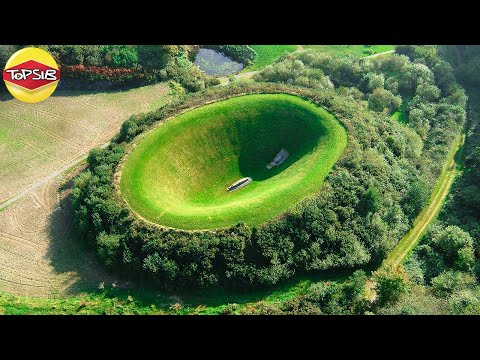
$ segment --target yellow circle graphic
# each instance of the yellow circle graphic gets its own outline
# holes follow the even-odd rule
[[[7,88],[12,95],[18,100],[29,103],[34,103],[42,101],[48,98],[55,90],[58,84],[59,80],[57,80],[32,90],[26,88],[12,82],[4,81]],[[7,62],[5,66],[5,71],[20,64],[22,64],[28,61],[32,60],[54,69],[58,70],[58,66],[54,58],[47,52],[39,48],[28,47],[20,50],[14,53]]]

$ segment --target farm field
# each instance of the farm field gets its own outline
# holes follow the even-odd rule
[[[312,49],[321,52],[330,53],[330,54],[342,57],[348,57],[352,56],[357,57],[364,57],[387,51],[394,50],[396,46],[392,45],[333,45],[303,45],[307,49]]]
[[[2,201],[24,190],[30,185],[48,176],[56,169],[87,153],[93,147],[107,142],[118,130],[122,122],[131,114],[149,110],[160,105],[169,99],[167,83],[163,83],[122,92],[98,93],[60,91],[46,101],[32,105],[37,111],[28,110],[27,105],[4,97],[0,103],[0,121],[2,128],[0,139],[0,162],[2,169],[0,173],[0,195]],[[0,212],[0,291],[16,294],[43,296],[75,292],[80,289],[96,287],[103,281],[111,279],[99,265],[93,253],[77,241],[72,226],[72,213],[68,205],[60,203],[69,193],[60,193],[60,189],[76,172],[72,169],[42,185]]]
[[[0,102],[0,177],[0,204],[60,168],[87,153],[93,147],[107,142],[118,130],[120,125],[130,114],[148,111],[164,102],[168,95],[168,85],[165,83],[121,92],[93,93],[74,91],[58,91],[56,95],[43,102],[34,104],[25,104],[15,99],[3,97]]]
[[[69,179],[77,174],[75,168],[72,172],[63,174],[28,194],[0,212],[0,292],[25,296],[47,297],[52,296],[65,296],[75,294],[80,291],[96,289],[103,282],[111,284],[115,281],[99,263],[94,252],[78,239],[73,228],[73,212],[68,201],[70,190],[62,191],[65,186],[69,189]],[[85,167],[80,164],[79,169]]]
[[[127,158],[121,176],[121,188],[126,201],[136,213],[153,222],[170,227],[185,229],[205,229],[230,226],[240,222],[257,225],[284,211],[318,190],[326,176],[346,147],[346,132],[333,116],[323,109],[294,96],[277,94],[273,95],[250,95],[238,97],[208,105],[188,112],[160,126],[139,140],[132,152]],[[283,164],[270,170],[265,167],[283,147],[291,153]],[[242,177],[253,177],[253,182],[245,187],[230,193],[225,189]]]

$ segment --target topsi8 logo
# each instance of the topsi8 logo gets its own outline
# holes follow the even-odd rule
[[[48,98],[55,90],[60,79],[60,71],[57,64],[52,56],[44,50],[37,48],[30,47],[19,50],[11,56],[7,63],[3,72],[3,79],[9,92],[16,98],[24,102],[33,103],[42,101]]]

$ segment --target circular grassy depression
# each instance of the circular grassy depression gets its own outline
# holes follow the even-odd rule
[[[146,134],[128,156],[121,174],[120,185],[123,196],[131,208],[142,217],[158,224],[181,229],[207,229],[227,227],[242,221],[250,225],[256,225],[270,219],[319,189],[324,179],[346,147],[347,139],[346,132],[333,115],[309,102],[294,96],[282,94],[262,94],[241,96],[207,105],[187,112],[169,121]],[[291,154],[280,166],[267,171],[266,166],[283,147]],[[225,190],[228,186],[243,177],[250,177],[254,180],[245,187],[230,193]]]

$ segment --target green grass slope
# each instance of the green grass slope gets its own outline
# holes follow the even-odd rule
[[[166,226],[183,229],[209,229],[230,226],[242,221],[250,225],[257,225],[288,209],[307,196],[318,191],[323,181],[346,147],[347,139],[345,130],[333,115],[309,102],[294,96],[282,94],[263,94],[242,96],[204,106],[181,115],[158,127],[137,141],[137,145],[126,160],[120,182],[122,193],[129,206],[137,213],[148,220]],[[290,156],[282,165],[271,170],[264,167],[284,147],[290,152]],[[254,182],[239,190],[229,193],[225,189],[239,178],[251,176]]]

